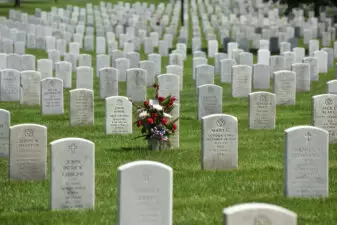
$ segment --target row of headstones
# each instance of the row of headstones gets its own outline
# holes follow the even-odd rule
[[[229,115],[223,115],[221,106],[208,115],[206,115],[200,118],[202,123],[202,140],[201,138],[203,157],[203,169],[232,169],[238,167],[238,120],[236,117]],[[276,98],[275,94],[264,92],[254,92],[249,95],[249,106],[248,117],[249,129],[275,129],[276,113]],[[336,113],[337,103],[337,95],[331,94],[320,94],[312,97],[312,125],[328,132],[327,145],[337,143],[337,126],[335,126],[337,119]],[[213,85],[204,85],[199,87],[199,91],[210,89],[214,91],[212,95],[206,97],[215,96],[221,99],[217,94],[219,94],[220,88]],[[209,109],[208,113],[213,109]],[[310,143],[314,145],[317,143]]]
[[[146,33],[143,41],[138,38],[133,39],[133,41],[126,41],[125,43],[123,39],[119,39],[119,43],[113,39],[107,39],[109,40],[106,45],[106,37],[96,37],[96,48],[94,46],[94,37],[92,36],[85,37],[83,41],[81,36],[75,34],[68,42],[64,39],[58,39],[57,40],[55,36],[37,37],[28,34],[27,40],[23,41],[14,41],[11,39],[6,38],[2,38],[0,44],[0,51],[6,53],[10,53],[25,54],[26,48],[37,49],[49,51],[50,50],[58,50],[63,57],[67,52],[67,45],[69,45],[69,53],[80,54],[80,49],[84,49],[86,51],[91,51],[96,50],[96,54],[106,54],[118,49],[119,47],[123,49],[125,54],[129,52],[141,50],[143,43],[144,47],[143,48],[145,53],[148,54],[153,53],[155,47],[158,47],[160,53],[167,56],[169,50],[172,46],[173,39],[171,34],[165,34],[163,40],[159,40],[155,42],[152,37],[146,37]],[[73,42],[70,40],[73,39]]]
[[[162,163],[150,161],[136,161],[122,165],[118,169],[118,224],[125,224],[135,225],[141,222],[156,221],[156,224],[172,224],[173,204],[173,172],[172,168]],[[50,198],[52,210],[69,209],[87,209],[94,208],[95,204],[95,144],[89,140],[78,138],[64,138],[51,142],[51,173]],[[40,180],[45,179],[47,170],[46,155],[45,149],[47,145],[47,128],[43,126],[32,124],[21,124],[11,128],[11,140],[14,145],[10,147],[16,150],[11,152],[9,163],[10,166],[9,171],[10,180]],[[250,214],[249,220],[254,221],[267,220],[273,222],[277,222],[280,216],[289,225],[297,225],[297,215],[294,213],[277,206],[266,204],[250,203],[227,208],[224,210],[225,220],[225,224],[230,225],[238,224],[244,214]],[[28,148],[31,155],[23,154],[23,150]],[[38,164],[32,167],[28,161],[33,161]],[[151,212],[151,214],[143,214],[146,212]],[[154,208],[157,213],[153,214]],[[132,213],[132,218],[128,215]],[[317,136],[315,132],[313,137]]]
[[[273,73],[273,91],[276,95],[276,104],[287,105],[294,105],[296,102],[296,92],[305,92],[310,91],[310,69],[309,64],[302,63],[292,64],[292,71],[285,70],[281,70]],[[235,98],[247,97],[252,91],[252,74],[253,70],[251,66],[245,65],[236,65],[231,67],[231,75],[230,79],[231,87],[231,95]],[[198,88],[202,85],[207,85],[212,84],[212,87],[217,87],[221,89],[218,93],[222,92],[222,87],[214,85],[214,67],[210,65],[200,65],[196,67],[196,84],[198,97],[200,101],[204,98],[201,94],[200,96]],[[269,78],[270,72],[267,66],[263,65],[255,65],[255,71],[261,73],[255,74],[254,83],[259,84],[263,84],[263,88],[269,89]],[[215,99],[210,99],[209,103],[203,103],[207,105],[216,105]],[[221,108],[221,105],[215,108]],[[256,69],[261,69],[260,71]]]
[[[328,132],[320,128],[309,126],[297,126],[285,130],[285,194],[289,197],[328,197],[328,142],[329,136]],[[94,143],[88,140],[77,138],[65,138],[51,142],[51,180],[52,208],[93,208],[94,198],[95,150]],[[21,124],[10,127],[9,175],[9,180],[41,180],[46,179],[47,167],[47,127],[34,124]],[[203,138],[208,138],[203,143],[203,169],[218,169],[215,165],[221,165],[224,170],[224,166],[219,161],[225,160],[226,169],[233,168],[238,161],[233,161],[234,165],[227,162],[235,156],[231,149],[237,147],[237,118],[224,114],[210,115],[203,118],[202,126],[203,130]],[[141,167],[137,167],[135,176],[129,177],[127,185],[131,185],[152,184],[159,184],[163,187],[172,189],[172,173],[168,177],[157,167],[153,170],[149,167],[143,171]],[[213,143],[214,139],[219,139],[219,135],[223,136],[224,132],[227,136],[221,139],[232,144],[229,149],[220,148]],[[132,163],[119,168],[119,175],[123,174],[124,169],[131,168]],[[69,198],[69,195],[77,195],[77,198]],[[63,192],[66,188],[70,192]],[[122,188],[123,191],[130,188]],[[124,196],[121,192],[119,197]],[[121,187],[123,182],[119,181]],[[130,196],[130,192],[125,194]],[[157,190],[153,192],[161,192]]]

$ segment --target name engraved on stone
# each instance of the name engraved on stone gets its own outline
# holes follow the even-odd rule
[[[51,145],[51,207],[53,210],[58,209],[69,209],[94,208],[94,180],[95,169],[94,159],[95,161],[94,150],[95,146],[94,143],[88,140],[79,138],[64,138],[52,142]]]
[[[47,155],[47,127],[39,125],[33,124],[21,124],[10,127],[10,142],[9,165],[9,180],[41,180],[45,179],[46,175]]]

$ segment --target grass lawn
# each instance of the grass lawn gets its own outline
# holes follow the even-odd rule
[[[215,84],[223,86],[223,112],[237,117],[239,122],[239,169],[232,171],[201,171],[201,145],[200,122],[196,119],[197,113],[196,94],[192,77],[192,57],[189,55],[185,63],[184,76],[184,88],[181,94],[180,150],[156,152],[146,151],[146,143],[141,140],[131,140],[141,132],[135,126],[133,135],[125,136],[104,134],[105,115],[104,110],[104,101],[99,98],[98,80],[95,75],[95,127],[70,127],[68,114],[69,96],[69,89],[65,90],[65,114],[60,116],[40,116],[40,107],[21,106],[17,103],[8,103],[0,102],[0,108],[10,110],[12,125],[23,123],[36,123],[48,126],[48,143],[57,139],[68,137],[79,137],[93,141],[96,146],[96,202],[94,211],[69,211],[51,212],[49,204],[50,193],[49,178],[42,182],[8,182],[8,176],[7,159],[0,159],[0,225],[41,225],[51,224],[55,225],[86,224],[116,224],[117,202],[117,168],[125,163],[137,160],[152,160],[161,162],[170,166],[174,169],[174,225],[209,225],[222,224],[223,219],[222,212],[223,208],[239,203],[250,202],[263,202],[276,204],[289,209],[297,213],[299,217],[299,225],[334,225],[337,220],[337,160],[337,145],[330,145],[330,197],[326,199],[293,199],[285,198],[283,192],[284,179],[283,174],[283,160],[284,130],[295,125],[311,125],[311,96],[318,94],[326,93],[326,82],[334,78],[334,70],[330,69],[328,74],[322,74],[319,81],[312,82],[311,93],[297,93],[296,106],[277,106],[277,129],[269,131],[258,131],[248,130],[248,98],[233,99],[230,94],[230,85],[221,84],[217,75]],[[54,4],[44,1],[36,2],[22,3],[22,10],[32,13],[36,6],[45,10]],[[86,1],[78,1],[66,2],[62,0],[58,2],[58,7],[66,7],[66,4],[85,5]],[[36,55],[37,59],[48,57],[45,52],[32,50],[26,52]],[[7,15],[10,8],[3,4],[0,8],[0,15]],[[167,57],[163,57],[162,68],[163,74],[168,61]],[[126,95],[125,84],[120,85],[120,95]],[[154,94],[154,90],[149,89],[148,93],[150,98]],[[148,58],[142,53],[142,59]],[[213,60],[209,60],[209,64],[213,65]],[[76,83],[73,78],[73,88]],[[100,4],[97,0],[94,4]]]

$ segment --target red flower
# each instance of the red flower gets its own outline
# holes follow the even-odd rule
[[[158,99],[159,102],[161,102],[165,100],[165,98],[161,96],[159,96]]]
[[[166,118],[162,118],[161,122],[165,125],[167,124],[167,119]]]
[[[138,120],[137,123],[137,127],[140,127],[142,125],[142,121],[140,120]]]
[[[149,124],[153,124],[154,122],[152,118],[148,118],[147,121]]]
[[[176,97],[171,97],[171,99],[169,99],[173,102],[176,101]]]
[[[177,128],[177,125],[173,123],[172,125],[172,129],[174,132]]]
[[[156,113],[152,113],[151,117],[154,119],[156,119],[158,116],[158,114]]]
[[[149,106],[149,101],[145,100],[147,101],[144,101],[144,105],[145,107]]]

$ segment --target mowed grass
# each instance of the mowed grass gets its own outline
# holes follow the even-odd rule
[[[297,93],[296,106],[277,106],[277,126],[275,130],[267,130],[257,131],[248,129],[248,98],[235,99],[230,96],[230,84],[221,84],[218,75],[215,83],[223,87],[223,112],[237,117],[239,122],[239,169],[231,171],[201,171],[201,145],[200,122],[196,119],[197,113],[197,102],[194,82],[192,78],[192,58],[190,54],[185,62],[184,75],[184,88],[181,94],[180,149],[169,151],[153,152],[146,149],[146,143],[141,140],[132,140],[141,133],[136,126],[132,135],[104,135],[105,116],[104,101],[99,98],[99,91],[98,80],[95,75],[95,127],[69,127],[69,89],[65,90],[65,114],[60,116],[41,116],[40,107],[22,106],[18,103],[10,103],[0,102],[0,108],[10,110],[12,125],[23,123],[34,123],[48,126],[48,142],[67,137],[76,137],[85,138],[95,143],[96,167],[96,175],[95,179],[96,191],[95,209],[87,211],[68,211],[50,212],[50,176],[44,181],[8,181],[8,159],[0,159],[0,225],[7,225],[40,225],[51,224],[55,225],[86,224],[116,224],[117,204],[117,169],[120,165],[137,160],[149,160],[158,161],[171,166],[174,170],[174,225],[209,225],[222,224],[223,219],[222,212],[223,208],[239,203],[252,202],[264,202],[280,205],[297,213],[299,217],[299,225],[334,225],[337,220],[337,190],[336,145],[330,145],[329,158],[330,178],[329,183],[330,189],[329,199],[292,199],[284,197],[283,155],[284,151],[284,130],[295,125],[311,125],[311,99],[313,95],[326,93],[326,81],[334,79],[334,70],[330,69],[328,74],[321,74],[320,81],[312,82],[311,93]],[[34,8],[48,9],[52,4],[48,2],[36,2],[22,5],[22,10],[32,13]],[[37,59],[48,57],[45,52],[32,50],[26,52],[36,55]],[[120,88],[120,95],[126,95],[125,84],[121,83]],[[167,57],[163,57],[162,68],[163,74],[168,61]],[[0,8],[1,15],[8,15],[8,9]],[[58,2],[58,7],[65,7],[68,2]],[[148,89],[149,98],[153,96],[155,90]],[[83,6],[85,2],[76,2],[68,3]],[[73,74],[73,87],[75,87],[75,74]],[[147,59],[146,55],[142,54],[142,60]],[[214,65],[214,60],[209,60],[209,64]],[[95,54],[93,54],[93,65],[95,65]],[[97,0],[94,4],[100,4]],[[48,156],[48,166],[50,160]]]

